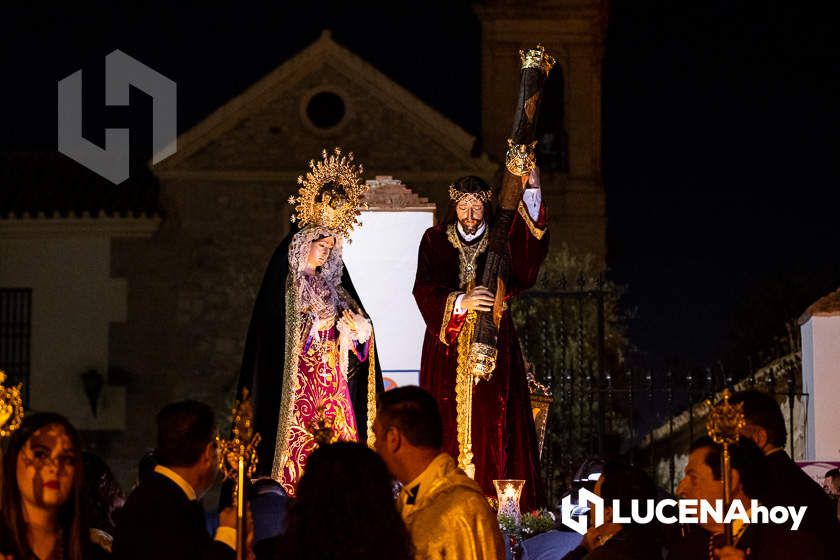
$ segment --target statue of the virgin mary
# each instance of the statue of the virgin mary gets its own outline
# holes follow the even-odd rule
[[[310,161],[310,172],[297,179],[301,187],[298,195],[289,199],[296,209],[291,219],[297,226],[275,251],[258,294],[249,328],[238,387],[238,395],[247,386],[254,401],[254,429],[261,434],[258,475],[269,475],[280,483],[289,495],[293,496],[309,455],[321,442],[360,441],[372,445],[376,394],[382,390],[381,372],[376,364],[373,328],[343,267],[342,247],[358,220],[366,187],[361,179],[362,167],[354,164],[352,154],[342,156],[338,148],[331,155],[324,150],[321,162]]]

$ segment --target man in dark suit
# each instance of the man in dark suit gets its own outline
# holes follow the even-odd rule
[[[767,459],[767,486],[764,501],[769,506],[808,506],[800,530],[815,534],[826,542],[836,542],[840,533],[840,526],[830,499],[821,487],[796,464],[784,450],[787,434],[784,418],[780,406],[771,394],[753,390],[736,393],[730,401],[735,404],[742,402],[746,423],[740,434],[749,438],[763,451]]]
[[[708,558],[718,558],[728,560],[789,560],[797,558],[812,560],[827,560],[829,556],[826,544],[813,533],[800,530],[792,531],[784,526],[774,524],[733,522],[732,527],[734,546],[723,546],[724,525],[710,518],[706,524],[690,526],[691,532],[669,546],[668,560],[704,560]],[[703,437],[692,444],[684,477],[676,489],[680,498],[707,501],[712,504],[723,498],[721,459],[722,447],[716,444],[708,437]],[[767,461],[762,452],[751,440],[742,436],[739,442],[729,445],[731,464],[731,500],[740,502],[744,511],[749,513],[752,499],[758,499],[760,504],[767,505],[762,498],[765,486]]]
[[[181,560],[200,559],[227,560],[235,558],[236,517],[233,508],[225,508],[219,515],[220,525],[213,538],[207,531],[204,511],[198,500],[212,485],[217,474],[218,456],[215,439],[216,428],[213,410],[204,403],[188,400],[167,405],[157,414],[157,446],[155,453],[157,464],[129,496],[119,518],[113,545],[113,556],[115,560],[177,559]]]

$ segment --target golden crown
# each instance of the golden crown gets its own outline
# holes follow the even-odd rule
[[[299,176],[297,181],[301,186],[298,196],[289,197],[289,203],[294,205],[294,212],[290,219],[293,223],[297,222],[301,228],[309,226],[321,227],[332,230],[347,238],[355,225],[361,225],[357,218],[361,212],[367,205],[361,201],[362,197],[370,188],[361,181],[363,166],[353,164],[354,157],[352,153],[342,156],[341,149],[336,147],[330,156],[325,148],[322,152],[322,161],[316,163],[313,159],[309,163],[310,171],[304,176]]]

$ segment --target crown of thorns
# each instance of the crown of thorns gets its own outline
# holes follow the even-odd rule
[[[449,198],[457,204],[468,197],[472,197],[485,204],[491,201],[492,197],[492,190],[486,190],[475,192],[464,192],[457,189],[452,185],[449,186]]]

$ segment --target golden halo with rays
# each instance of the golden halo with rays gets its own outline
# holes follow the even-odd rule
[[[301,186],[298,195],[289,198],[289,203],[295,207],[291,219],[293,223],[297,222],[301,228],[309,226],[327,228],[347,238],[354,226],[361,225],[357,218],[363,209],[367,209],[367,204],[362,202],[362,197],[370,188],[362,182],[363,165],[353,163],[354,157],[352,152],[342,156],[341,148],[336,147],[331,155],[325,148],[322,152],[322,161],[309,160],[310,171],[304,176],[299,176],[297,181]]]

